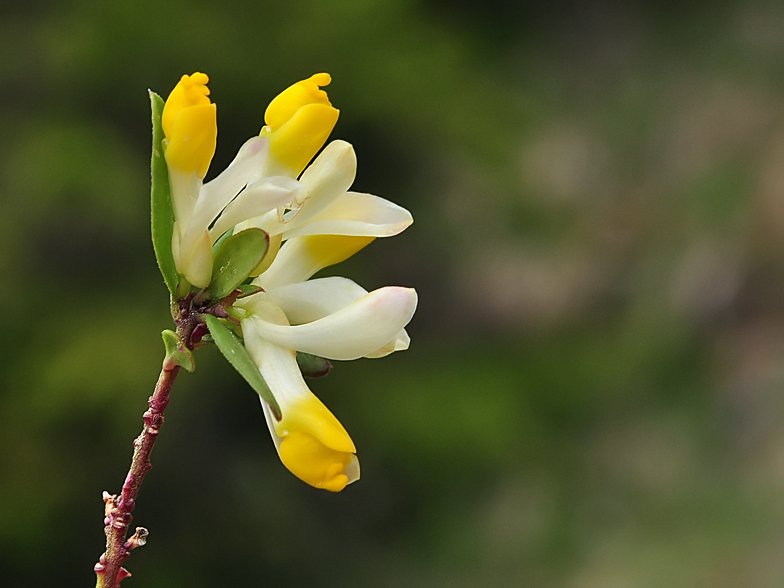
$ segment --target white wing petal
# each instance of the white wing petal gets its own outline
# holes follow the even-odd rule
[[[260,336],[280,346],[336,360],[351,360],[373,353],[394,339],[410,320],[414,313],[417,302],[416,292],[412,289],[397,287],[385,287],[372,292],[353,303],[325,317],[303,325],[287,326],[260,320],[256,320],[255,327]]]
[[[363,357],[372,358],[379,358],[384,357],[396,351],[402,351],[408,349],[410,342],[410,338],[405,329],[402,329],[396,336],[395,338],[377,350],[367,354]]]
[[[328,277],[291,284],[268,290],[263,298],[274,303],[282,309],[289,322],[296,325],[315,321],[335,312],[353,303],[369,293],[366,290],[351,280],[341,277]]]
[[[338,235],[356,235],[378,237],[386,237],[398,234],[412,224],[413,219],[409,211],[385,199],[369,194],[347,192],[340,196],[307,223],[286,231],[284,235],[288,238],[307,235],[325,234]]]
[[[296,325],[307,323],[323,318],[355,302],[368,294],[366,290],[351,280],[341,277],[328,277],[286,285],[272,289],[263,294],[263,299],[272,302],[282,309],[290,323]],[[407,349],[411,339],[403,328],[394,338],[378,349],[364,356],[370,358],[383,357],[393,352]]]

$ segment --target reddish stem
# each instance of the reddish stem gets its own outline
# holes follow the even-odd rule
[[[153,394],[149,399],[149,410],[143,414],[144,426],[140,435],[134,442],[134,451],[131,466],[119,496],[104,492],[105,518],[106,550],[95,567],[97,578],[96,588],[117,588],[121,580],[131,574],[121,566],[129,556],[132,549],[145,543],[147,532],[144,528],[137,528],[133,536],[126,541],[128,529],[132,521],[132,514],[140,487],[146,474],[152,468],[149,457],[164,419],[164,411],[169,401],[169,394],[180,367],[167,357],[164,364]]]

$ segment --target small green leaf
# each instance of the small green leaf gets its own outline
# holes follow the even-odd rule
[[[174,332],[170,330],[163,330],[162,336],[166,351],[166,359],[183,368],[190,372],[195,371],[195,362],[192,353],[185,345],[179,336]]]
[[[259,369],[255,364],[244,346],[237,336],[233,333],[217,318],[211,315],[205,315],[206,321],[213,339],[219,349],[229,362],[271,408],[276,418],[280,421],[281,415],[280,407],[260,373]]]
[[[303,352],[297,352],[296,359],[303,376],[313,378],[318,378],[326,376],[330,372],[332,365],[330,361],[324,358]]]
[[[213,273],[211,282],[205,293],[205,299],[221,299],[233,292],[249,275],[252,270],[260,263],[268,248],[269,240],[267,233],[260,229],[253,228],[245,230],[231,236],[224,241],[215,254],[213,265]]]
[[[179,275],[176,269],[172,253],[172,240],[174,217],[171,198],[171,193],[167,166],[164,155],[162,142],[164,138],[161,122],[164,102],[160,96],[149,90],[152,113],[153,138],[152,145],[151,170],[151,228],[153,245],[157,261],[164,280],[171,294],[176,297],[176,291],[179,280]]]

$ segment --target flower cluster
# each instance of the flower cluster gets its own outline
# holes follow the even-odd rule
[[[206,74],[184,75],[167,99],[162,114],[164,156],[168,167],[174,223],[171,250],[180,281],[203,291],[214,281],[214,246],[219,239],[251,229],[264,230],[270,242],[265,254],[250,274],[252,295],[232,298],[227,314],[280,408],[280,416],[262,399],[265,416],[281,461],[293,474],[314,487],[338,492],[360,476],[354,443],[339,421],[307,387],[297,360],[297,352],[335,360],[377,357],[408,348],[409,338],[404,329],[416,309],[417,297],[413,288],[385,287],[369,293],[351,280],[339,277],[310,279],[317,271],[346,259],[378,237],[394,236],[412,223],[410,212],[377,196],[349,191],[356,175],[356,157],[351,144],[336,140],[323,147],[340,115],[321,88],[331,82],[329,74],[321,73],[294,84],[271,101],[264,115],[265,127],[243,145],[229,167],[208,183],[203,182],[215,151],[217,136],[216,105],[210,101]]]

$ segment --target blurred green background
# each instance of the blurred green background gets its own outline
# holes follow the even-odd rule
[[[287,85],[321,70],[333,74],[329,97],[342,113],[333,136],[354,143],[360,164],[355,189],[381,195],[412,210],[416,223],[395,239],[380,240],[332,272],[373,288],[393,284],[417,287],[420,299],[408,352],[342,364],[311,386],[347,427],[358,447],[364,478],[338,496],[313,490],[286,472],[277,459],[255,395],[211,347],[197,352],[197,373],[179,378],[133,521],[150,529],[149,545],[133,554],[127,588],[241,586],[352,588],[523,586],[537,588],[778,587],[784,584],[784,5],[779,2],[528,2],[441,0],[135,1],[65,0],[2,4],[0,15],[0,353],[0,577],[5,588],[93,585],[92,567],[103,549],[101,491],[119,491],[164,352],[159,333],[170,326],[166,290],[157,270],[149,237],[149,87],[165,96],[184,72],[207,71],[218,110],[219,142],[212,170],[225,168],[242,142],[259,131],[267,102]]]

